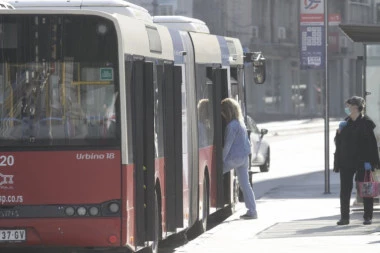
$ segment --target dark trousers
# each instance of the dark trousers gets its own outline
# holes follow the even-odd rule
[[[355,173],[357,172],[356,179],[359,181],[363,181],[364,177],[364,170],[360,169],[356,172],[356,169],[343,169],[343,167],[340,171],[340,203],[341,219],[349,219],[350,205],[350,200],[353,187],[353,182]],[[364,212],[363,219],[372,219],[373,213],[373,198],[363,198]]]

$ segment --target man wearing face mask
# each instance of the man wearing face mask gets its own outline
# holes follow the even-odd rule
[[[362,97],[354,96],[346,101],[345,111],[348,116],[345,120],[340,123],[335,138],[335,142],[336,148],[334,156],[334,172],[340,173],[340,206],[341,218],[336,225],[349,225],[350,201],[351,194],[353,187],[354,174],[356,181],[364,181],[365,170],[373,170],[380,165],[377,144],[373,129],[376,127],[374,123],[369,117],[364,115],[363,111],[366,103]],[[363,198],[364,210],[364,225],[369,225],[372,223],[373,209],[373,198]]]

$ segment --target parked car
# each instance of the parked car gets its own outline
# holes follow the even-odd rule
[[[259,167],[261,172],[268,172],[270,165],[270,146],[268,142],[264,140],[264,136],[268,133],[268,129],[259,129],[255,121],[249,116],[247,116],[247,128],[249,136],[251,143],[251,154],[250,156],[251,166]]]

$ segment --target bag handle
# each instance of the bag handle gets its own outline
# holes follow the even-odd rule
[[[372,172],[373,171],[367,171],[366,169],[364,177],[364,182],[375,182],[374,176]]]

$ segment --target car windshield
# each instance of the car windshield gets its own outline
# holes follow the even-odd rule
[[[0,146],[83,145],[93,144],[114,145],[119,142],[118,116],[117,105],[118,101],[117,44],[116,33],[111,22],[98,17],[66,15],[62,16],[15,15],[1,15],[0,20]]]

